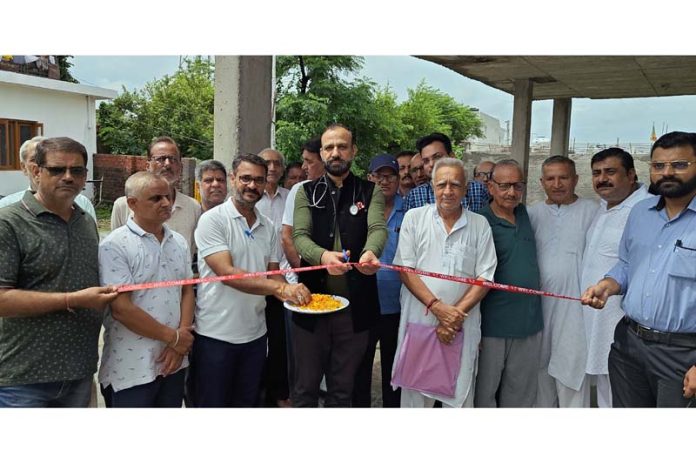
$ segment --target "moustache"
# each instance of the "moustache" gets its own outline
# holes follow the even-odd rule
[[[655,183],[659,186],[664,183],[668,182],[672,182],[680,184],[684,183],[679,178],[672,176],[668,176],[670,177],[663,177]]]
[[[611,187],[615,186],[610,182],[599,182],[596,186],[596,188]]]
[[[256,190],[248,188],[244,188],[242,191],[242,194],[248,193],[252,193],[257,196],[260,196],[260,193]]]

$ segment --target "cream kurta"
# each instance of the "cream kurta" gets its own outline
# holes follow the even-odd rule
[[[174,204],[172,206],[172,212],[171,216],[165,223],[173,230],[179,233],[186,239],[191,255],[195,254],[196,248],[194,237],[194,232],[202,212],[200,204],[194,199],[180,192],[177,192]],[[123,196],[116,199],[113,205],[111,220],[111,231],[124,225],[128,219],[134,216],[127,204],[127,198]]]
[[[588,231],[582,266],[581,285],[582,291],[595,284],[605,276],[618,260],[618,248],[628,216],[633,206],[642,200],[652,196],[647,190],[646,185],[642,185],[621,203],[608,210],[606,201],[600,200],[600,206]],[[587,354],[586,373],[596,375],[608,374],[608,358],[610,347],[613,341],[615,327],[624,314],[621,308],[622,296],[611,296],[602,310],[597,310],[590,307],[583,307],[583,315],[587,341]]]
[[[410,210],[405,215],[400,231],[399,242],[393,264],[429,271],[465,277],[476,278],[480,277],[492,281],[497,263],[493,239],[489,224],[483,216],[465,210],[448,235],[434,203]],[[462,366],[458,376],[454,398],[424,394],[453,407],[461,407],[469,394],[473,394],[472,380],[477,367],[478,349],[481,336],[479,304],[470,310],[463,325],[464,341],[461,360]],[[400,320],[397,349],[395,359],[399,358],[407,323],[412,322],[433,326],[438,324],[436,317],[430,313],[426,315],[424,306],[403,284],[400,295],[402,311]],[[466,293],[469,285],[428,277],[420,277],[425,285],[446,304],[454,304]]]
[[[560,206],[539,202],[528,208],[529,216],[535,235],[542,290],[570,296],[579,297],[581,293],[580,279],[582,256],[585,245],[585,236],[598,207],[596,201],[580,198],[571,204]],[[542,297],[542,306],[544,321],[540,367],[548,367],[548,374],[569,388],[579,391],[585,374],[586,343],[581,302],[549,297]]]

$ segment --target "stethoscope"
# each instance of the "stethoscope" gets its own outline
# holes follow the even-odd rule
[[[309,205],[310,208],[317,208],[322,209],[326,207],[321,205],[321,203],[325,197],[329,187],[328,182],[324,174],[317,182],[313,188],[311,202]],[[359,212],[359,208],[356,203],[356,186],[354,182],[353,188],[352,203],[349,209],[350,214],[354,216]],[[333,196],[331,197],[334,208],[334,216],[336,213],[336,205]],[[323,188],[318,199],[317,198],[317,191],[321,185]]]

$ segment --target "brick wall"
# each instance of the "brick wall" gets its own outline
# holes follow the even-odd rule
[[[112,202],[117,198],[124,195],[124,187],[126,179],[131,175],[137,171],[146,170],[147,166],[147,160],[145,156],[125,155],[101,154],[95,154],[93,157],[93,177],[96,181],[103,177],[102,192],[102,201]],[[182,172],[179,190],[185,194],[193,197],[194,187],[196,159],[192,158],[182,158]]]

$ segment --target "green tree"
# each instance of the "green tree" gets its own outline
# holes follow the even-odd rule
[[[362,69],[363,58],[353,56],[283,56],[277,58],[276,65],[278,79],[276,93],[276,146],[290,159],[299,159],[301,144],[308,139],[319,134],[325,126],[333,122],[343,123],[352,129],[359,149],[353,169],[357,175],[365,172],[372,157],[381,152],[395,152],[405,149],[414,149],[416,139],[435,130],[448,134],[456,145],[465,142],[469,137],[481,135],[481,123],[476,113],[450,96],[421,82],[416,89],[409,90],[409,98],[400,104],[391,87],[378,88],[376,84],[368,79],[354,76]]]
[[[179,145],[183,156],[201,159],[210,159],[213,153],[214,75],[214,65],[211,60],[197,57],[184,60],[182,67],[172,75],[168,75],[146,84],[142,90],[129,91],[124,88],[122,93],[111,102],[101,104],[98,111],[98,142],[101,148],[108,152],[122,154],[141,154],[152,139],[157,136],[166,135],[175,139]]]
[[[455,147],[461,144],[473,136],[482,136],[482,123],[478,115],[467,106],[457,102],[453,97],[426,84],[423,80],[416,88],[408,90],[408,99],[399,106],[400,117],[406,128],[406,145],[415,146],[415,140],[424,135],[436,131],[444,133],[451,138]]]
[[[73,83],[79,83],[79,81],[72,76],[69,69],[73,66],[73,63],[69,60],[74,57],[71,55],[61,55],[56,57],[60,72],[60,80]]]

